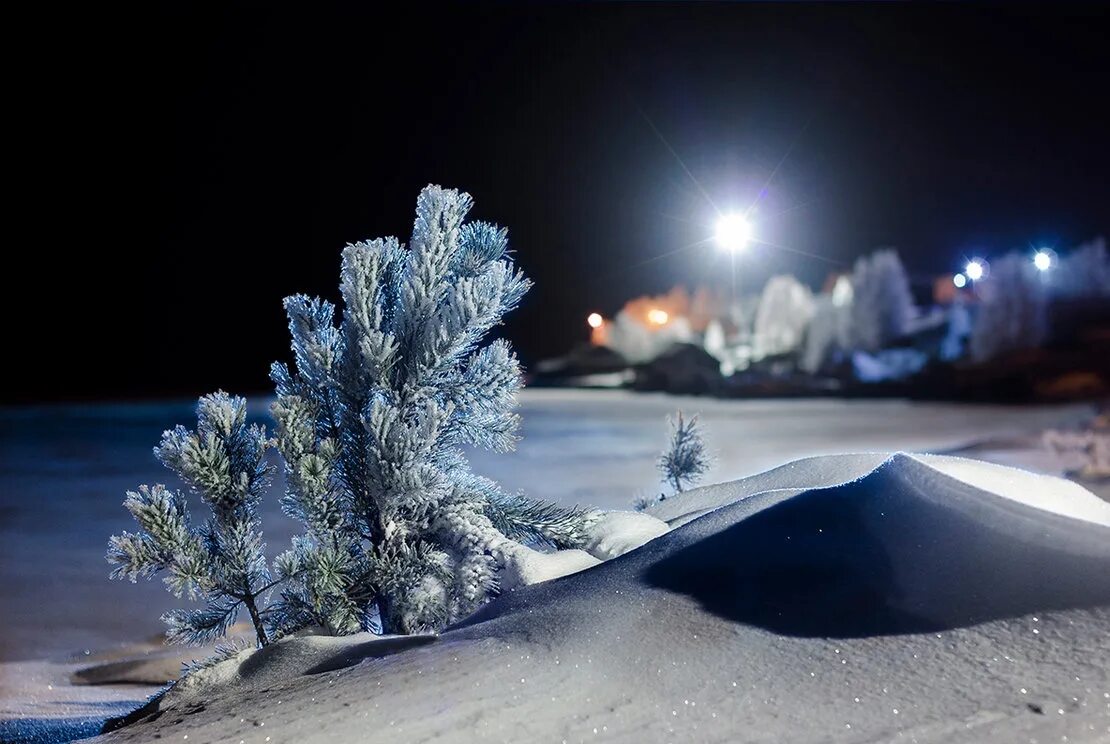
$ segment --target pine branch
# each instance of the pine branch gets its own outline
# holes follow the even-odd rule
[[[197,408],[198,422],[195,432],[180,426],[165,432],[155,453],[165,466],[175,472],[211,509],[211,518],[200,528],[192,528],[184,496],[158,485],[129,492],[125,504],[140,527],[138,534],[125,532],[110,539],[107,560],[114,565],[112,578],[148,578],[162,571],[167,588],[178,597],[186,594],[192,599],[205,598],[206,606],[203,610],[176,610],[164,615],[171,641],[200,642],[224,635],[242,604],[248,608],[260,646],[269,642],[257,601],[261,591],[256,588],[270,580],[258,514],[260,500],[269,482],[269,468],[264,459],[268,442],[264,429],[246,423],[246,401],[220,392],[201,398]]]

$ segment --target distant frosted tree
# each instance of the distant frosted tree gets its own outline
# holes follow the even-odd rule
[[[736,346],[728,343],[722,323],[717,318],[709,321],[703,335],[702,343],[704,350],[719,362],[721,374],[727,377],[733,374],[737,369]]]
[[[275,564],[280,578],[287,580],[276,608],[283,630],[316,623],[339,633],[370,627],[377,615],[385,632],[402,633],[436,630],[465,615],[498,590],[498,570],[513,560],[512,539],[565,547],[579,545],[594,514],[538,502],[502,490],[496,483],[471,472],[461,448],[472,445],[502,452],[514,448],[518,419],[513,409],[521,381],[520,365],[505,340],[481,345],[485,336],[520,300],[530,285],[509,257],[506,230],[484,222],[463,223],[473,203],[465,193],[429,185],[419,196],[411,242],[406,249],[394,237],[356,243],[344,249],[340,285],[344,308],[337,325],[332,303],[296,294],[285,301],[292,338],[293,365],[275,364],[277,443],[286,463],[288,489],[284,509],[304,523],[306,532]]]
[[[846,276],[839,276],[836,281],[831,292],[822,294],[815,298],[813,317],[806,331],[804,344],[799,364],[801,369],[811,374],[819,372],[836,350],[848,348],[853,297],[851,282]]]
[[[763,290],[755,317],[753,333],[753,352],[756,359],[796,351],[801,345],[807,328],[813,316],[814,302],[812,292],[791,275],[779,275],[771,278]]]
[[[720,321],[716,319],[711,319],[707,325],[703,337],[703,346],[709,354],[720,360],[727,356],[728,346],[723,326]]]
[[[626,310],[620,310],[608,330],[605,345],[614,350],[630,363],[637,364],[651,361],[677,343],[690,342],[695,338],[685,317],[672,317],[662,326],[650,326]]]
[[[264,460],[268,442],[264,428],[247,424],[245,400],[220,392],[200,398],[197,429],[191,432],[181,426],[165,432],[154,454],[208,505],[212,515],[201,527],[192,526],[184,494],[161,485],[141,486],[128,494],[124,504],[141,528],[137,533],[124,532],[111,538],[107,559],[115,566],[112,577],[134,580],[162,572],[167,588],[178,598],[184,594],[205,604],[201,610],[173,610],[163,615],[170,639],[179,642],[206,642],[225,635],[242,608],[246,610],[253,624],[259,646],[268,644],[267,617],[259,598],[271,587],[257,507],[269,481],[270,470]]]
[[[698,423],[696,416],[686,420],[680,411],[671,422],[671,436],[667,447],[658,459],[658,467],[665,482],[673,488],[674,492],[678,493],[697,483],[708,470],[711,463]]]
[[[953,361],[964,355],[968,341],[973,329],[972,315],[962,295],[958,295],[954,301],[947,310],[947,324],[945,336],[942,340],[939,354],[941,359],[947,361]]]
[[[1095,298],[1110,298],[1110,255],[1108,255],[1105,238],[1098,238],[1080,246],[1061,258],[1056,266],[1049,270],[1046,277],[1050,288],[1056,296],[1070,299]]]
[[[907,332],[916,312],[906,273],[896,251],[887,249],[876,251],[869,256],[861,257],[856,261],[852,276],[853,297],[848,341],[850,348],[876,351]]]
[[[971,334],[969,346],[972,358],[977,361],[986,361],[1005,352],[1035,347],[1043,343],[1047,334],[1047,316],[1044,278],[1025,255],[1014,252],[992,262],[990,275],[978,285],[980,301]]]

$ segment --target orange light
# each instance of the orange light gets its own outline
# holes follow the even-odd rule
[[[663,325],[667,323],[669,319],[669,314],[664,310],[657,308],[653,308],[648,311],[647,318],[649,322],[655,325]]]
[[[595,329],[600,327],[603,323],[603,317],[598,313],[594,312],[589,314],[587,318],[587,322],[590,327]]]

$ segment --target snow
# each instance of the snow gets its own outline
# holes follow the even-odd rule
[[[1041,509],[1023,493],[1031,482],[995,466],[898,454],[875,454],[811,459],[744,481],[690,491],[663,503],[687,515],[716,500],[718,508],[610,561],[572,575],[511,591],[435,639],[294,638],[261,652],[248,652],[196,675],[172,690],[139,722],[103,738],[111,743],[162,739],[325,742],[342,740],[457,741],[917,741],[922,742],[1105,741],[1110,721],[1110,535],[1083,489],[1053,477],[1036,482],[1043,499],[1081,506]]]
[[[937,471],[990,493],[1014,500],[1029,506],[1076,519],[1084,520],[1110,527],[1110,505],[1080,485],[1072,482],[1011,467],[1006,467],[964,458],[926,455],[916,455],[915,458],[929,465]]]
[[[514,547],[510,560],[501,576],[501,581],[503,589],[511,589],[550,580],[581,571],[599,564],[600,560],[584,550],[574,549],[562,550],[551,553],[540,552],[523,546]]]
[[[910,348],[896,348],[892,349],[883,349],[873,353],[858,350],[851,353],[854,378],[864,382],[875,383],[908,378],[924,369],[928,362],[928,355],[919,350]]]
[[[584,549],[591,555],[600,560],[608,560],[624,554],[669,531],[667,523],[651,515],[626,511],[611,511],[605,513],[603,517],[589,529],[590,538]]]
[[[203,692],[209,669],[188,684],[205,699],[169,696],[158,719],[112,735],[108,740],[240,741],[424,740],[805,741],[910,740],[927,741],[1098,741],[1110,722],[1110,622],[1105,504],[1073,483],[953,459],[889,454],[891,450],[945,452],[986,440],[975,455],[1052,471],[1058,467],[1051,452],[1012,444],[1022,432],[1039,447],[1039,431],[1088,416],[1087,406],[996,407],[886,401],[727,401],[599,391],[528,391],[522,396],[523,438],[517,454],[471,456],[475,470],[537,497],[625,510],[637,494],[658,495],[654,462],[666,439],[665,417],[678,409],[698,415],[718,461],[710,479],[724,482],[662,501],[636,520],[616,512],[601,522],[580,565],[540,571],[463,625],[410,649],[367,638],[292,640],[288,650],[231,662],[219,693]],[[162,429],[191,417],[192,402],[0,410],[0,708],[0,740],[35,730],[76,734],[141,703],[151,686],[72,686],[71,673],[144,682],[205,651],[133,645],[160,630],[156,615],[174,602],[158,583],[108,583],[103,555],[106,536],[127,526],[123,490],[165,477],[149,451]],[[801,614],[829,624],[816,633],[787,632],[799,617],[761,617],[750,586],[769,582],[754,567],[799,572],[828,565],[838,572],[814,591],[824,603]],[[871,605],[888,628],[916,621],[900,632],[844,632],[845,596]],[[264,523],[271,552],[285,547],[293,528],[270,498]],[[813,526],[808,552],[793,549],[800,536],[781,532]],[[776,606],[789,610],[799,598],[779,595]],[[873,454],[825,457],[846,450]]]

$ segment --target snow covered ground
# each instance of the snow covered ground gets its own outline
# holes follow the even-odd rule
[[[1110,505],[1070,483],[950,458],[848,456],[811,461],[831,467],[780,468],[774,478],[702,489],[694,509],[716,496],[719,508],[629,553],[588,570],[506,594],[439,638],[295,637],[260,652],[251,650],[187,679],[132,725],[105,738],[117,742],[185,739],[207,741],[749,741],[753,742],[864,741],[1105,741],[1110,734]],[[1044,500],[1038,506],[1028,499],[1030,487]]]
[[[1043,731],[1085,740],[1107,735],[1110,613],[1074,596],[1039,607],[1045,591],[1023,588],[1008,605],[964,618],[890,605],[877,618],[891,625],[845,633],[835,618],[853,608],[808,608],[831,625],[800,630],[738,600],[722,610],[696,581],[679,581],[670,569],[715,539],[724,551],[695,573],[725,573],[727,581],[766,582],[769,576],[734,576],[727,567],[752,563],[750,507],[723,509],[658,539],[645,548],[575,576],[520,590],[432,644],[333,671],[305,676],[259,673],[270,693],[235,684],[236,694],[198,711],[195,699],[156,726],[162,735],[198,729],[201,740],[289,741],[354,735],[372,740],[396,729],[406,741],[442,736],[443,740],[584,740],[596,736],[617,740],[875,740],[908,731],[925,740],[977,740]],[[173,599],[157,584],[108,583],[102,554],[107,536],[129,525],[120,504],[125,488],[166,478],[149,452],[163,428],[191,419],[191,403],[8,410],[0,414],[0,585],[0,718],[69,721],[75,732],[143,697],[151,688],[68,687],[69,654],[88,657],[159,632],[157,616]],[[654,460],[665,439],[664,416],[677,409],[700,414],[718,461],[712,483],[747,476],[801,457],[848,451],[947,451],[984,441],[1003,441],[1087,415],[1083,406],[1011,408],[877,401],[722,401],[609,392],[544,390],[523,395],[523,442],[515,455],[474,455],[475,469],[538,497],[624,509],[636,495],[655,495]],[[1005,508],[975,509],[937,524],[964,529],[936,543],[958,549],[980,539],[993,546],[1017,540],[1027,553],[1010,577],[1065,577],[1077,566],[1092,599],[1109,576],[1106,528],[1009,500]],[[873,476],[873,487],[917,514],[941,491],[973,503],[991,495],[933,465],[908,459]],[[898,541],[928,540],[915,521],[890,532],[848,524],[841,545],[865,537],[904,571],[916,547]],[[829,473],[872,467],[866,461],[824,461],[815,483],[762,475],[740,491],[834,485]],[[1052,471],[1055,463],[1035,450],[981,447],[976,455]],[[736,496],[736,484],[691,496],[686,514],[659,514],[680,523]],[[292,528],[271,499],[265,527],[273,548],[284,546]],[[908,597],[935,597],[943,576],[893,572],[910,582]],[[1087,547],[1067,560],[1040,532]],[[788,519],[793,524],[817,523],[828,513],[806,507]],[[855,601],[874,601],[893,587],[866,583]],[[329,650],[347,660],[378,656],[372,644],[356,652]],[[848,583],[860,564],[833,562]],[[121,735],[144,741],[153,734],[149,725]],[[779,551],[783,570],[792,570],[789,551]],[[319,648],[301,658],[321,663]],[[839,486],[840,500],[856,486]]]

